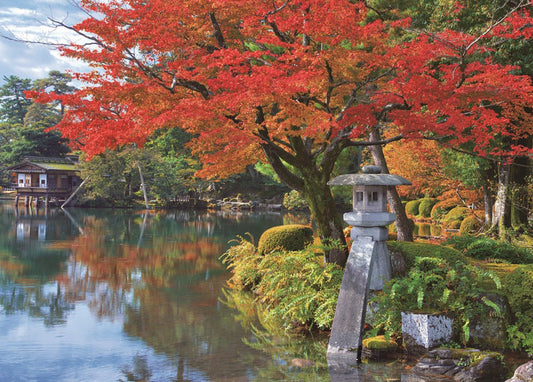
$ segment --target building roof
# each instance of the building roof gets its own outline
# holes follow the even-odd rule
[[[40,173],[44,173],[50,171],[71,171],[78,172],[79,170],[77,162],[72,159],[68,158],[42,157],[26,157],[23,161],[15,165],[10,167],[9,170],[14,171],[29,172]]]

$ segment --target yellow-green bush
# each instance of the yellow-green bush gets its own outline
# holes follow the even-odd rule
[[[471,213],[470,208],[458,206],[453,208],[446,214],[442,220],[443,227],[454,229],[459,229],[462,221]]]
[[[420,200],[419,208],[418,206],[419,212],[419,216],[425,218],[430,218],[431,216],[431,212],[433,207],[438,201],[437,199],[431,198],[424,198]]]
[[[440,221],[447,213],[457,205],[457,201],[452,199],[448,199],[438,202],[432,207],[431,214],[430,214],[432,219],[436,221]]]
[[[295,224],[272,227],[266,230],[261,236],[258,243],[258,253],[261,255],[277,250],[281,250],[292,251],[301,250],[313,242],[313,230],[308,226]]]
[[[343,268],[333,263],[323,264],[322,256],[316,254],[316,248],[312,246],[300,251],[274,251],[259,255],[254,245],[242,238],[239,244],[231,248],[222,255],[222,260],[232,272],[232,276],[227,284],[234,290],[249,290],[253,292],[253,302],[260,315],[260,320],[263,325],[271,323],[287,328],[302,325],[308,325],[326,329],[331,327],[343,274]]]
[[[469,216],[464,219],[461,223],[459,230],[459,234],[463,236],[475,231],[479,230],[482,226],[482,224],[477,218],[473,216]]]
[[[419,210],[420,200],[414,200],[407,202],[405,205],[405,210],[408,215],[413,216],[418,216],[419,214]]]
[[[304,198],[302,198],[302,197],[298,191],[294,190],[293,190],[288,193],[284,194],[284,197],[282,205],[288,210],[304,210],[308,208],[308,205]]]

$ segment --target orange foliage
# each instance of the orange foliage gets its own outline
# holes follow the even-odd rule
[[[442,149],[436,141],[423,140],[421,141],[399,141],[388,144],[384,148],[384,152],[390,172],[404,177],[412,182],[412,186],[398,188],[399,193],[411,199],[415,199],[427,195],[431,197],[437,197],[443,189],[450,186],[452,182],[443,174],[442,170],[443,166],[440,155]]]
[[[491,51],[475,36],[446,30],[433,36],[422,34],[408,42],[392,47],[389,35],[408,25],[410,20],[365,22],[367,9],[363,1],[337,0],[297,0],[288,2],[265,0],[142,0],[82,0],[84,10],[95,14],[74,27],[81,35],[90,37],[89,43],[75,43],[61,50],[64,55],[89,62],[95,69],[89,73],[76,73],[74,77],[88,85],[70,95],[29,93],[43,103],[59,99],[68,109],[58,127],[69,140],[83,149],[90,156],[126,143],[142,143],[156,128],[181,126],[196,135],[190,146],[204,164],[201,176],[222,176],[241,171],[249,164],[261,159],[261,147],[284,161],[295,161],[299,155],[296,137],[308,138],[309,149],[328,154],[345,145],[338,142],[363,138],[385,113],[407,139],[418,139],[430,133],[433,137],[447,137],[448,145],[474,144],[474,150],[481,155],[500,155],[527,154],[529,149],[519,145],[519,138],[532,133],[533,118],[527,109],[533,102],[533,89],[529,77],[514,75],[512,66],[499,65],[482,55]],[[505,38],[531,37],[532,23],[528,13],[520,11],[489,33]],[[504,136],[512,144],[508,147],[499,144],[498,136]],[[487,105],[498,105],[498,114]],[[421,190],[430,187],[420,183]]]

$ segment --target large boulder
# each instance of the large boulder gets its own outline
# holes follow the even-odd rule
[[[495,304],[499,308],[500,314],[496,315],[481,315],[472,319],[470,325],[470,339],[469,343],[472,346],[479,347],[485,349],[502,349],[506,346],[507,336],[506,328],[511,320],[511,311],[506,297],[493,293],[485,293],[483,297]]]

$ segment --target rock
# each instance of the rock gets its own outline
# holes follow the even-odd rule
[[[485,293],[484,296],[498,306],[500,310],[500,314],[485,314],[479,317],[472,319],[470,326],[470,345],[486,349],[502,349],[505,347],[507,338],[506,332],[507,324],[510,322],[511,316],[509,305],[507,299],[503,296],[493,293]]]
[[[504,381],[506,371],[503,363],[501,354],[494,352],[483,352],[477,349],[437,349],[427,353],[410,371],[414,376],[422,378],[430,377],[430,380],[438,380],[442,378],[448,378],[460,382],[495,382]]]
[[[515,371],[513,377],[507,380],[506,382],[533,382],[533,360],[519,366]]]
[[[397,355],[398,345],[394,341],[386,339],[384,335],[368,338],[367,338],[362,341],[362,357],[368,359],[378,361],[384,360],[389,358],[393,358]]]
[[[466,367],[453,376],[456,381],[467,382],[490,382],[505,381],[505,368],[502,362],[498,357],[489,355],[476,362],[472,362],[470,366]]]
[[[294,358],[296,359],[292,359],[291,364],[294,366],[301,368],[306,368],[313,367],[315,364],[315,362],[311,360],[302,358]]]

